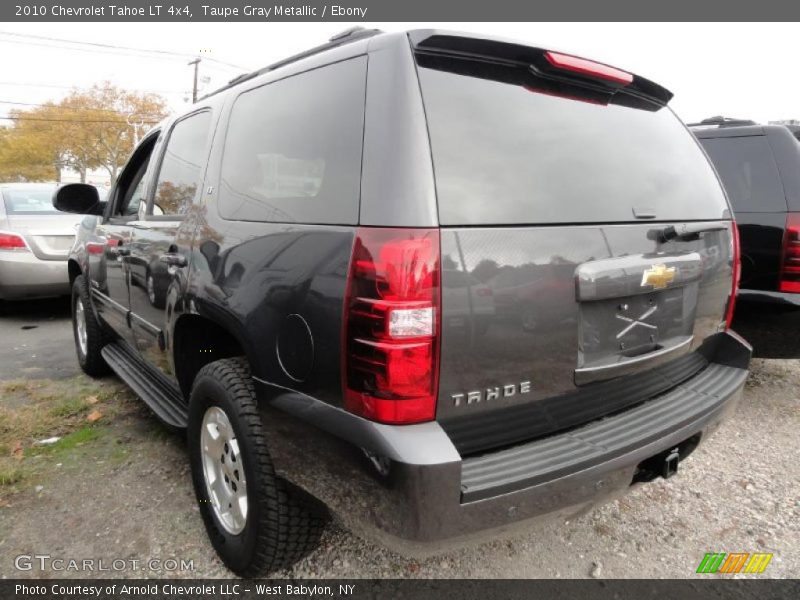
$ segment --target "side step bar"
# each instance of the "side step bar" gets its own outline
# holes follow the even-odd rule
[[[117,341],[108,344],[102,349],[101,354],[109,366],[151,409],[162,422],[171,428],[180,429],[186,429],[188,422],[188,411],[182,396],[177,388],[161,374],[156,372],[143,360],[128,347],[126,343]]]

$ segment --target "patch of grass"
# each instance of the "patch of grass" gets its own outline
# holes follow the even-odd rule
[[[87,408],[87,404],[84,398],[68,398],[59,402],[54,406],[49,411],[52,416],[59,417],[71,417],[83,413]]]
[[[92,426],[85,426],[67,435],[52,445],[37,447],[37,452],[44,453],[62,453],[72,450],[77,447],[96,440],[101,437],[103,433],[102,429]]]
[[[66,434],[85,424],[84,416],[87,410],[96,408],[101,411],[105,420],[112,419],[120,410],[123,404],[118,400],[125,399],[123,384],[115,381],[93,381],[80,377],[61,380],[39,380],[27,383],[18,381],[0,382],[0,391],[9,388],[21,390],[7,396],[16,396],[22,402],[6,403],[0,401],[0,443],[11,447],[20,440],[25,448],[31,447],[35,441],[48,437]],[[96,399],[93,404],[91,398]]]
[[[9,486],[20,482],[24,477],[24,473],[21,468],[14,466],[4,466],[0,465],[0,486]]]
[[[114,379],[92,380],[82,376],[65,379],[20,380],[0,381],[0,497],[9,497],[22,489],[18,482],[24,480],[22,485],[27,486],[32,479],[48,471],[45,467],[53,463],[81,460],[84,453],[96,452],[95,444],[109,432],[108,426],[119,416],[129,413],[134,405],[129,399],[133,396],[122,383]],[[129,458],[128,450],[120,448],[109,448],[110,459],[119,465]],[[89,423],[86,418],[89,411],[100,411],[102,420],[97,423]],[[37,445],[37,441],[54,436],[62,436],[56,443],[44,446]],[[19,447],[23,451],[12,456],[12,452]],[[35,460],[39,457],[47,457],[47,460]]]
[[[3,393],[7,393],[9,394],[21,391],[28,390],[28,382],[23,380],[13,380],[11,381],[4,382],[0,385],[0,389]]]

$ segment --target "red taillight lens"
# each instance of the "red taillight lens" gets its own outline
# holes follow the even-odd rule
[[[559,69],[576,73],[624,85],[632,84],[633,80],[632,74],[607,65],[582,58],[550,51],[546,51],[544,56],[550,64]]]
[[[88,254],[97,255],[102,255],[104,252],[106,247],[105,243],[97,242],[86,242],[86,249]]]
[[[796,293],[800,293],[800,213],[788,213],[786,219],[780,280],[779,285],[779,290],[783,292]]]
[[[0,232],[0,250],[27,250],[27,246],[23,238],[16,234],[4,232]]]
[[[440,263],[439,232],[435,229],[358,228],[355,239],[345,302],[345,318],[343,336],[343,382],[345,405],[348,410],[369,419],[386,423],[403,424],[432,420],[435,415],[438,375],[440,292]]]
[[[731,224],[732,260],[733,258],[732,269],[732,288],[726,312],[726,329],[730,329],[734,315],[736,298],[738,290],[741,273],[741,253],[738,227],[734,220]]]

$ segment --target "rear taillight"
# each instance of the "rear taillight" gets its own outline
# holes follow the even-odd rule
[[[786,217],[786,224],[784,236],[783,251],[779,288],[780,292],[800,293],[800,213],[788,213]]]
[[[87,242],[85,246],[88,254],[96,255],[100,255],[104,254],[106,246],[105,242]]]
[[[23,238],[17,234],[6,232],[0,232],[0,250],[23,251],[28,250],[27,244]]]
[[[600,63],[586,59],[570,55],[547,51],[544,55],[547,61],[554,67],[561,70],[579,74],[623,85],[627,85],[633,83],[633,75],[625,71]]]
[[[435,416],[438,376],[440,328],[440,243],[438,229],[362,228],[357,229],[352,255],[345,306],[342,363],[344,399],[347,410],[369,419],[385,423],[404,424],[432,420]]]
[[[736,298],[738,291],[741,272],[741,253],[738,227],[734,220],[731,223],[732,265],[732,287],[726,312],[726,329],[730,329],[732,324],[735,308]]]

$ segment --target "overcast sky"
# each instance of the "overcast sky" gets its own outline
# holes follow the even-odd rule
[[[674,92],[673,108],[687,123],[720,114],[760,121],[800,118],[800,77],[796,76],[800,46],[796,24],[656,24],[444,23],[360,23],[388,31],[425,27],[438,27],[494,34],[542,47],[553,48],[596,59],[652,79]],[[189,58],[122,51],[112,54],[97,47],[88,51],[59,41],[0,35],[0,116],[12,106],[8,101],[34,103],[60,99],[72,86],[87,87],[104,79],[129,89],[156,91],[165,95],[173,109],[179,109],[190,98],[191,68],[185,64]],[[22,34],[157,50],[211,58],[251,70],[318,44],[354,23],[218,23],[138,24],[0,23],[0,32]],[[210,79],[202,85],[208,92],[243,71],[207,59],[201,64],[200,77]]]

